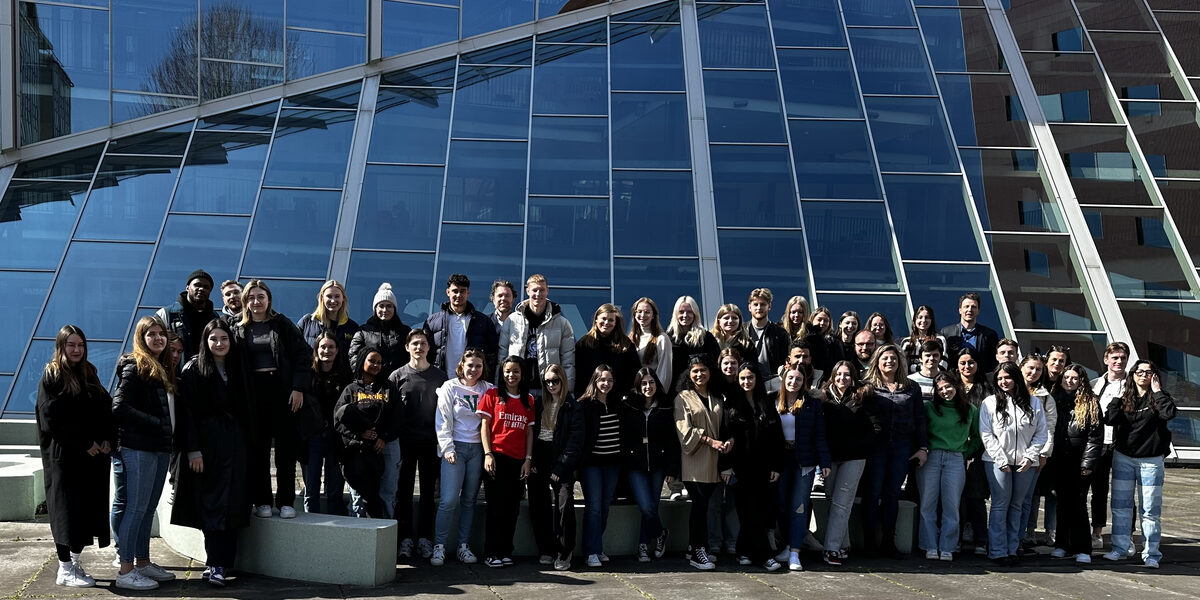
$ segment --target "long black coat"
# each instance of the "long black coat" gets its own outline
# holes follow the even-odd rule
[[[75,547],[90,545],[96,539],[99,547],[107,546],[110,539],[108,502],[110,454],[90,456],[86,453],[94,443],[99,444],[106,441],[115,449],[117,433],[111,410],[112,399],[100,385],[87,386],[80,394],[69,394],[58,384],[43,378],[39,386],[36,408],[36,417],[50,524],[55,543]]]
[[[197,360],[191,360],[183,369],[176,403],[178,460],[178,472],[175,480],[176,492],[171,518],[173,524],[207,530],[232,530],[247,526],[251,507],[246,485],[247,433],[253,431],[246,382],[235,361],[229,361],[228,381],[223,381],[219,374],[200,375]],[[189,453],[199,452],[203,461],[203,472],[197,474],[189,466]]]

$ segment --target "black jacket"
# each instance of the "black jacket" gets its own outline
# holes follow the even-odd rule
[[[584,393],[595,369],[604,363],[613,369],[614,387],[611,396],[615,398],[633,388],[634,377],[642,365],[637,354],[636,345],[631,343],[625,352],[614,352],[610,340],[600,338],[592,339],[584,336],[576,344],[575,356],[576,378],[574,391],[577,397]]]
[[[580,466],[594,466],[598,463],[592,453],[596,445],[599,434],[602,415],[616,413],[619,420],[625,405],[617,398],[615,393],[611,393],[607,402],[603,403],[597,400],[585,398],[578,402],[583,423],[584,440],[581,450]],[[617,458],[614,464],[619,464],[620,460],[619,454]]]
[[[730,465],[740,483],[752,480],[765,486],[769,481],[765,474],[771,472],[782,473],[784,465],[784,439],[779,415],[767,396],[757,398],[754,407],[746,399],[743,391],[726,396],[724,430],[734,438],[734,447],[730,454]]]
[[[1103,425],[1099,423],[1086,427],[1080,427],[1074,417],[1075,400],[1074,395],[1059,389],[1053,396],[1057,409],[1057,419],[1054,434],[1054,452],[1050,460],[1056,462],[1071,460],[1077,462],[1075,470],[1093,470],[1103,450]]]
[[[763,340],[759,343],[765,343],[769,369],[767,373],[760,373],[760,378],[769,378],[775,374],[779,368],[786,362],[790,343],[790,338],[787,332],[777,323],[769,322],[763,330]],[[759,347],[752,343],[749,349],[753,356],[742,356],[743,361],[758,362]],[[755,337],[752,322],[746,322],[743,328],[749,338],[753,341]]]
[[[499,337],[492,320],[489,316],[477,310],[471,303],[467,302],[465,312],[470,315],[464,348],[475,347],[483,349],[486,355],[485,364],[489,368],[497,363],[496,355],[498,351]],[[451,310],[449,302],[444,302],[440,310],[428,316],[423,326],[430,334],[432,364],[449,375],[453,374],[457,365],[446,365],[446,341],[450,328],[449,321]]]
[[[373,453],[375,441],[366,439],[362,436],[366,431],[374,429],[379,439],[386,439],[390,436],[394,439],[394,433],[390,430],[396,422],[394,413],[399,409],[393,388],[387,379],[378,378],[371,384],[366,384],[360,379],[353,382],[345,388],[334,410],[334,427],[341,437],[345,450]]]
[[[183,344],[184,353],[180,363],[185,362],[197,354],[199,348],[200,336],[205,326],[212,320],[221,316],[215,309],[211,300],[206,300],[204,306],[197,310],[189,304],[185,292],[181,292],[177,300],[172,304],[162,308],[156,313],[164,322],[169,329],[179,335]]]
[[[834,365],[845,358],[846,351],[840,341],[832,336],[827,336],[817,333],[805,338],[809,346],[813,369],[821,372],[821,381],[815,382],[821,386],[830,376]]]
[[[291,381],[291,390],[305,392],[310,391],[312,375],[311,365],[312,357],[312,349],[302,336],[300,329],[285,316],[274,312],[267,321],[272,330],[271,347],[277,369],[285,381]],[[246,373],[250,371],[250,348],[246,332],[248,327],[239,322],[231,325],[234,342]]]
[[[136,362],[128,354],[117,363],[118,376],[117,385],[113,398],[113,416],[120,431],[119,435],[121,447],[151,452],[171,452],[173,448],[173,428],[169,411],[167,390],[159,381],[144,381],[138,373]]]
[[[551,450],[553,454],[551,472],[562,481],[573,481],[585,447],[585,425],[580,403],[569,393],[557,415]],[[537,417],[534,427],[534,451],[537,452],[540,445],[536,442],[542,423],[542,412],[545,402],[536,401]],[[540,464],[542,457],[535,457],[534,464]]]
[[[304,402],[314,401],[319,408],[323,424],[326,429],[333,428],[333,412],[337,402],[340,398],[342,392],[352,379],[348,370],[343,366],[336,366],[328,372],[314,372],[311,387],[311,393]]]
[[[839,400],[830,389],[823,393],[822,407],[826,431],[826,439],[833,462],[866,459],[875,446],[877,438],[884,431],[878,411],[877,398],[867,393],[855,407],[848,404],[851,392]]]
[[[699,346],[689,346],[684,339],[677,339],[671,336],[672,346],[672,372],[671,382],[674,390],[679,390],[682,383],[687,377],[688,362],[693,355],[701,354],[707,356],[713,369],[717,368],[717,357],[720,351],[720,347],[714,336],[708,330],[704,332]]]
[[[375,316],[371,316],[354,335],[350,344],[348,365],[360,365],[364,357],[363,352],[368,348],[374,348],[380,351],[384,362],[379,377],[388,377],[392,372],[408,362],[410,357],[404,342],[411,329],[396,316],[385,322],[380,320]]]
[[[1115,450],[1127,456],[1135,458],[1148,458],[1165,456],[1169,453],[1172,435],[1166,423],[1177,415],[1177,408],[1171,395],[1164,390],[1159,392],[1149,392],[1137,400],[1132,411],[1127,414],[1121,407],[1121,396],[1114,398],[1105,411],[1105,423],[1114,427],[1113,436]]]
[[[978,351],[979,373],[985,374],[990,373],[997,367],[995,356],[1000,335],[994,330],[977,322],[974,330],[978,338],[975,346]],[[956,357],[964,346],[961,321],[942,328],[940,332],[947,342],[946,357]]]
[[[674,421],[674,407],[670,397],[661,397],[650,411],[646,412],[643,398],[639,396],[628,396],[623,399],[625,405],[620,416],[622,453],[625,465],[629,470],[644,471],[663,470],[667,476],[678,478],[680,474],[680,445]]]

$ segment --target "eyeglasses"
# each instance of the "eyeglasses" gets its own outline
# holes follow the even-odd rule
[[[1150,370],[1139,369],[1134,371],[1134,374],[1140,376],[1150,376],[1154,374],[1154,371]]]
[[[549,386],[550,385],[559,385],[561,382],[561,380],[557,378],[552,378],[554,379],[548,379],[544,380],[544,383]]]

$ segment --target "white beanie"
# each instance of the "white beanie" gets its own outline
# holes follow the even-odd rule
[[[373,309],[378,306],[379,303],[386,301],[391,302],[394,307],[398,307],[396,297],[392,291],[391,284],[386,282],[381,284],[376,293],[372,305]]]

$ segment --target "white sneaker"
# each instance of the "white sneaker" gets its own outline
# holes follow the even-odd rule
[[[571,564],[570,557],[569,556],[565,557],[555,558],[553,567],[557,571],[566,571],[570,569]]]
[[[597,554],[592,554],[587,557],[586,565],[589,567],[594,568],[600,567],[603,564]]]
[[[269,518],[273,515],[273,511],[271,505],[259,505],[254,512],[255,516],[261,518]]]
[[[1066,558],[1067,554],[1064,548],[1056,548],[1049,553],[1052,558],[1061,559]]]
[[[790,571],[797,571],[795,572],[803,571],[803,567],[800,560],[798,553],[794,552],[789,552],[788,563],[788,567]]]
[[[714,570],[716,565],[710,559],[707,550],[703,546],[695,549],[690,553],[689,560],[689,564],[695,568],[701,570]]]
[[[60,561],[59,567],[56,579],[56,584],[62,586],[82,588],[87,587],[91,587],[95,585],[95,580],[86,574],[79,563],[72,561],[64,563]]]
[[[925,554],[926,559],[931,560],[939,560],[939,554],[937,550],[927,550]]]
[[[119,569],[121,566],[121,562],[119,554],[116,554],[112,562],[112,566]]]
[[[135,568],[124,574],[118,574],[115,580],[115,587],[120,589],[141,590],[149,590],[156,589],[160,586],[157,581],[145,577]]]
[[[435,544],[433,548],[430,560],[431,566],[441,566],[444,564],[445,556],[445,548],[443,544]]]
[[[1110,561],[1120,561],[1125,559],[1127,557],[1123,554],[1116,550],[1113,550],[1103,555],[1103,558]]]
[[[637,551],[637,558],[638,562],[642,563],[646,563],[650,562],[649,550],[647,544],[639,544]]]
[[[1075,562],[1081,564],[1092,564],[1092,559],[1090,554],[1080,553],[1075,556]]]
[[[477,557],[473,553],[467,544],[460,544],[456,554],[459,561],[465,564],[473,564],[478,561]]]
[[[405,538],[401,542],[397,553],[398,557],[405,558],[412,558],[414,543],[411,538]]]
[[[139,572],[142,576],[158,582],[172,581],[176,578],[175,574],[167,571],[155,563],[151,562],[146,565],[141,567],[135,567],[135,570]]]
[[[953,553],[948,551],[944,551],[939,554],[939,561],[952,562],[953,560]]]
[[[417,551],[422,558],[431,558],[433,551],[433,544],[429,539],[423,538],[419,538],[417,544]]]
[[[539,565],[548,566],[553,564],[554,560],[553,556],[547,555],[540,555],[538,561]]]
[[[297,517],[297,511],[291,506],[285,506],[280,508],[280,517],[284,519],[292,519]]]
[[[1156,569],[1160,568],[1159,561],[1153,558],[1146,558],[1143,565],[1147,568]]]

